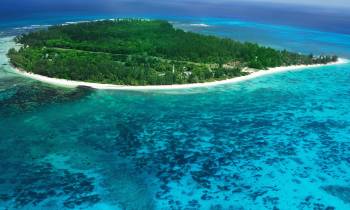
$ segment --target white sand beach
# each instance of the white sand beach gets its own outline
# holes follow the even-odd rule
[[[137,90],[141,91],[146,90],[160,90],[181,89],[194,88],[207,87],[240,82],[253,79],[259,77],[263,76],[282,72],[293,71],[315,68],[325,66],[339,65],[344,64],[350,61],[346,59],[339,58],[337,62],[330,63],[326,64],[304,65],[300,65],[271,68],[267,70],[263,70],[257,71],[248,75],[225,80],[210,82],[200,83],[186,84],[164,85],[137,86],[118,85],[94,83],[62,79],[52,78],[24,71],[17,68],[13,68],[15,72],[26,77],[46,83],[58,86],[69,88],[75,88],[79,86],[85,86],[90,87],[95,89],[110,90]]]

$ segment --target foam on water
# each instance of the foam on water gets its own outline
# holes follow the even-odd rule
[[[78,90],[70,91],[45,85],[1,71],[0,75],[11,75],[6,78],[0,77],[0,207],[11,209],[204,209],[350,209],[350,82],[350,64],[345,64],[266,76],[237,84],[230,84],[198,90],[142,92]],[[5,62],[3,52],[8,47],[9,39],[1,39],[0,59]],[[219,30],[220,26],[212,23],[205,30]],[[298,34],[293,30],[283,30],[291,36]],[[335,43],[342,39],[341,35],[332,37]],[[324,33],[311,40],[324,39]],[[269,33],[274,34],[274,29],[265,35],[270,38]],[[326,50],[327,45],[319,44]],[[2,65],[1,69],[10,68]]]

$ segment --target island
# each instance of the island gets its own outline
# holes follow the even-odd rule
[[[247,75],[258,70],[265,70],[276,67],[299,65],[327,64],[338,60],[338,56],[318,56],[295,53],[284,50],[278,50],[252,43],[244,43],[230,39],[188,32],[174,27],[171,23],[161,20],[129,19],[115,19],[113,20],[94,21],[72,24],[65,24],[53,26],[40,30],[17,36],[14,41],[22,46],[16,49],[12,47],[8,52],[8,56],[12,65],[19,70],[46,77],[93,83],[135,86],[167,85],[211,82],[224,80]]]

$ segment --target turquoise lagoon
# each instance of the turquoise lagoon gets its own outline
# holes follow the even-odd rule
[[[350,64],[281,73],[239,83],[222,85],[215,87],[168,91],[100,91],[83,88],[72,90],[55,87],[18,76],[11,71],[5,56],[7,49],[13,44],[10,37],[31,29],[31,27],[19,28],[2,29],[0,46],[0,209],[146,209],[340,209],[350,209]],[[188,30],[208,34],[213,34],[306,53],[334,53],[350,59],[350,35],[234,20],[208,19],[171,19],[176,26]]]

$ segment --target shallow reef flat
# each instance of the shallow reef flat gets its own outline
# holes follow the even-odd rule
[[[70,90],[44,84],[12,74],[5,56],[0,57],[0,209],[40,210],[45,209],[86,209],[90,210],[143,209],[227,210],[232,209],[295,209],[338,210],[349,209],[350,158],[350,68],[349,64],[321,67],[309,70],[286,72],[262,77],[240,83],[193,89],[148,91],[143,92],[96,90],[82,88]],[[282,42],[293,47],[296,42],[308,49],[320,46],[318,50],[340,51],[347,58],[349,53],[342,43],[350,43],[349,37],[308,31],[250,25],[240,23],[209,21],[204,22],[210,27],[194,27],[212,33],[222,31],[228,34],[247,37],[263,32],[259,38],[270,37],[264,41],[278,45]],[[0,44],[8,49],[9,38]],[[308,44],[300,41],[304,36],[308,37]],[[235,28],[245,29],[233,34]]]
[[[293,72],[269,76],[240,84],[223,86],[185,94],[154,92],[139,93],[135,92],[93,91],[86,94],[78,94],[78,99],[38,105],[34,111],[0,118],[1,147],[0,204],[6,208],[33,209],[52,208],[71,209],[257,209],[347,209],[350,204],[348,197],[350,143],[348,102],[350,98],[348,88],[349,65],[319,68],[311,71]],[[40,96],[30,97],[26,100],[35,103]],[[48,94],[43,88],[35,94]],[[53,101],[61,96],[56,96],[46,100]],[[13,103],[3,98],[2,103]],[[71,98],[70,94],[62,96]]]

